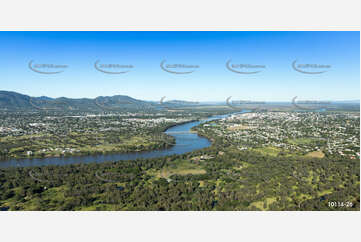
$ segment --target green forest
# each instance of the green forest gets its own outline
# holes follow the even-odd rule
[[[232,147],[214,146],[182,155],[176,155],[162,158],[102,163],[21,168],[9,168],[0,170],[0,206],[2,210],[142,210],[154,210],[158,211],[181,210],[277,210],[360,210],[360,161],[343,158],[324,158],[268,156],[256,152],[240,151]],[[329,207],[329,202],[346,202],[348,206]]]

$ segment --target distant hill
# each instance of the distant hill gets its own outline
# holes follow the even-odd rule
[[[71,111],[133,111],[145,110],[156,111],[172,108],[177,108],[201,105],[210,105],[211,102],[206,103],[206,102],[201,103],[179,100],[171,100],[163,102],[147,101],[139,100],[125,95],[107,96],[100,96],[94,99],[88,98],[81,98],[75,99],[63,97],[57,98],[51,98],[46,96],[34,97],[10,91],[0,91],[0,110],[13,111],[34,111],[38,110]],[[342,101],[335,101],[331,104],[336,108],[348,110],[358,110],[360,105],[360,100],[346,100]],[[278,106],[291,105],[291,102],[268,102],[265,106]],[[225,102],[214,102],[214,105],[225,105]]]
[[[0,109],[26,109],[31,107],[30,103],[30,97],[26,95],[21,94],[14,92],[4,91],[0,91]]]
[[[113,96],[101,96],[94,99],[87,98],[73,99],[64,97],[58,98],[52,98],[44,96],[40,97],[30,97],[30,96],[14,92],[4,91],[0,91],[0,110],[16,111],[17,110],[25,110],[29,111],[36,110],[59,110],[99,111],[118,111],[129,110],[152,109],[157,109],[157,104],[132,98],[128,96],[119,95]]]

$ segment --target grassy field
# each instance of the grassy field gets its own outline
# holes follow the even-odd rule
[[[261,147],[263,148],[259,148],[253,149],[253,150],[260,153],[264,155],[277,156],[281,151],[281,149],[276,147]]]
[[[190,175],[205,174],[206,172],[205,170],[200,167],[200,166],[190,162],[186,161],[183,161],[175,163],[173,167],[168,166],[158,171],[150,171],[148,174],[153,175],[157,178],[163,178],[167,179],[171,177],[173,175]]]
[[[318,151],[314,151],[309,153],[305,155],[307,157],[318,158],[322,158],[326,155],[321,151],[320,150]]]
[[[249,205],[249,208],[256,207],[256,208],[261,210],[263,211],[268,210],[270,205],[277,200],[276,199],[275,197],[271,197],[269,198],[265,198],[265,201],[261,201],[253,202]]]

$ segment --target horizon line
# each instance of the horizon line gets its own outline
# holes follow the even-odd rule
[[[65,98],[70,99],[95,99],[101,97],[109,97],[120,96],[124,96],[132,98],[143,101],[154,102],[159,102],[164,96],[163,97],[159,97],[159,99],[154,100],[135,98],[131,96],[122,94],[110,95],[102,95],[94,97],[68,97],[64,96],[54,97],[44,95],[40,96],[33,96],[15,91],[0,90],[0,92],[11,92],[27,96],[34,98],[38,98],[45,97],[53,99]],[[213,103],[226,102],[227,100],[230,96],[226,96],[224,100],[209,100],[201,101],[194,99],[185,99],[173,98],[168,100],[168,102],[177,100],[178,101],[192,102],[207,103]],[[239,100],[246,101],[260,101],[272,103],[275,102],[291,102],[292,104],[292,99],[296,96],[292,96],[290,99],[284,100],[272,100],[272,101],[253,99],[243,99],[235,98],[235,101],[241,101]],[[356,99],[352,99],[340,98],[335,99],[329,98],[331,99],[306,99],[308,100],[329,101],[333,101],[337,102],[344,101],[356,101],[360,102],[360,98]]]

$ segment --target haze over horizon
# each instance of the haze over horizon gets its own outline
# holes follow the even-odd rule
[[[126,95],[118,94],[110,96],[99,96],[92,98],[94,97],[69,97],[65,96],[57,97],[41,96],[33,96],[22,93],[14,92],[15,91],[0,90],[0,95],[2,91],[3,92],[13,92],[22,95],[31,96],[29,97],[36,98],[47,98],[56,99],[60,98],[77,99],[93,99],[101,97],[127,96],[133,99],[133,97]],[[212,100],[200,101],[198,102],[201,104],[213,104],[226,103],[228,98],[230,98],[230,101],[254,101],[256,100],[235,99],[231,96],[224,99],[226,100],[216,101]],[[173,101],[187,101],[192,102],[192,100],[178,99],[170,99],[164,96],[158,99],[150,99],[152,100],[144,99],[136,99],[138,100],[150,102],[157,102],[164,101],[162,102]],[[345,102],[349,102],[351,103],[360,102],[360,99],[346,99],[332,100],[330,99],[326,100],[312,99],[308,99],[306,100],[309,101],[324,101]],[[278,100],[269,101],[267,100],[261,100],[267,103],[290,103],[293,101],[291,100],[284,100],[286,101]],[[303,101],[307,99],[305,99],[301,99],[297,97],[297,101]]]
[[[35,97],[45,96],[55,98],[59,97],[78,98],[93,98],[101,96],[125,95],[141,100],[156,101],[165,96],[169,100],[179,100],[207,102],[221,102],[231,95],[233,100],[275,101],[290,101],[295,95],[304,100],[359,100],[360,84],[359,58],[360,46],[359,32],[263,32],[254,31],[250,32],[0,32],[0,50],[2,54],[0,61],[1,90],[12,91]],[[124,74],[113,75],[100,72],[94,68],[94,64],[98,59],[103,63],[115,63],[135,66],[132,70]],[[32,59],[37,63],[60,64],[69,66],[64,72],[52,75],[39,74],[27,67]],[[295,59],[301,63],[318,64],[326,64],[332,66],[326,73],[309,75],[298,72],[292,68],[292,63]],[[227,70],[225,63],[230,60],[239,64],[265,65],[265,68],[259,73],[250,75],[238,74]],[[193,73],[181,75],[169,73],[160,68],[160,63],[164,60],[171,64],[200,65]]]

